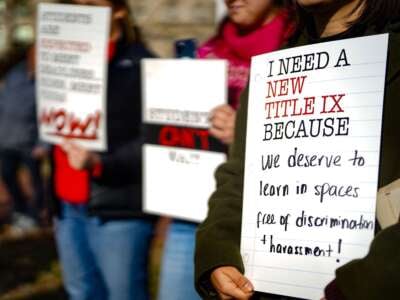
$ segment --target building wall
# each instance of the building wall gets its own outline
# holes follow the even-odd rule
[[[216,5],[215,0],[144,0],[140,1],[136,0],[130,0],[133,15],[138,23],[149,46],[159,55],[163,57],[169,57],[173,56],[173,42],[178,39],[189,38],[194,38],[201,42],[207,39],[214,33],[216,26]]]
[[[216,20],[217,10],[216,1],[220,2],[223,0],[128,0],[136,22],[142,30],[143,35],[145,40],[151,49],[158,55],[162,57],[169,57],[173,56],[173,42],[178,39],[187,38],[195,38],[200,42],[204,41],[214,33],[216,26]],[[20,38],[29,40],[29,28],[25,27],[29,23],[33,31],[34,25],[34,15],[35,7],[37,2],[43,2],[40,0],[0,0],[0,16],[8,16],[0,19],[0,57],[3,50],[11,44],[16,38]],[[2,9],[5,2],[7,4],[6,8]],[[2,37],[6,43],[1,44]],[[54,0],[47,0],[47,2]]]

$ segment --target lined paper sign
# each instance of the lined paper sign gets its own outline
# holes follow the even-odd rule
[[[320,299],[324,288],[334,277],[334,273],[337,268],[353,259],[365,256],[373,236],[375,223],[375,209],[379,163],[381,131],[388,38],[388,34],[331,42],[290,49],[254,57],[252,61],[248,116],[241,249],[247,275],[259,291],[308,299]]]
[[[59,143],[66,138],[71,139],[88,149],[103,151],[107,150],[106,127],[106,105],[107,71],[107,46],[109,33],[110,15],[110,8],[102,7],[54,4],[40,4],[38,13],[37,74],[37,88],[38,118],[40,125],[40,139],[50,143]]]

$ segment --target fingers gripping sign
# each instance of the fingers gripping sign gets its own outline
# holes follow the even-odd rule
[[[86,169],[90,169],[100,161],[99,155],[73,143],[73,142],[67,140],[63,142],[62,147],[66,153],[68,157],[69,164],[75,169],[80,170]]]
[[[211,281],[218,294],[221,299],[234,299],[245,300],[249,299],[253,294],[254,289],[253,286],[249,280],[239,272],[236,268],[228,266],[223,266],[225,267],[220,267],[214,270],[211,275]]]
[[[225,144],[230,144],[233,142],[235,125],[236,115],[236,111],[229,105],[225,104],[216,107],[212,110],[210,114],[210,118],[211,126],[209,131],[211,135],[218,139]]]

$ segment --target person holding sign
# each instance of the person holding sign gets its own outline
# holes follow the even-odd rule
[[[218,34],[207,42],[198,49],[198,58],[214,58],[227,59],[229,63],[228,72],[228,96],[229,104],[216,107],[210,114],[210,121],[211,123],[210,134],[225,144],[231,144],[234,136],[234,125],[236,117],[236,111],[240,105],[239,98],[241,93],[247,85],[250,69],[251,57],[257,55],[273,51],[279,49],[288,39],[294,30],[294,24],[291,15],[292,11],[284,0],[253,1],[231,1],[225,0],[228,11],[228,17],[222,23],[219,29]]]
[[[276,50],[285,43],[294,30],[294,23],[291,17],[292,12],[286,0],[225,0],[228,12],[228,16],[222,23],[217,34],[198,49],[197,54],[198,58],[209,59],[226,59],[228,63],[228,100],[229,104],[216,107],[210,114],[211,127],[209,133],[226,145],[233,141],[234,125],[236,114],[236,109],[240,106],[239,96],[247,84],[250,68],[250,61],[252,56],[259,54]],[[159,300],[180,299],[199,299],[192,283],[194,270],[193,261],[196,224],[174,220],[169,227],[162,262],[159,295]]]
[[[106,6],[112,8],[108,56],[107,117],[108,147],[107,153],[99,153],[88,150],[69,140],[54,148],[53,154],[54,166],[53,174],[56,203],[59,209],[55,226],[56,239],[62,266],[65,288],[71,300],[95,299],[114,300],[149,299],[147,280],[147,258],[153,230],[153,218],[143,214],[141,208],[141,146],[142,142],[141,127],[140,59],[153,56],[141,42],[138,35],[134,33],[129,13],[127,1],[121,0],[75,0],[76,4],[99,6]]]
[[[349,0],[345,1],[329,0],[297,0],[300,17],[300,29],[291,46],[297,46],[384,33],[389,33],[389,57],[385,88],[385,98],[382,149],[379,182],[379,186],[384,186],[399,178],[400,172],[399,147],[400,135],[399,124],[395,114],[400,108],[400,50],[400,3],[395,0],[376,1],[372,0]],[[254,294],[253,284],[243,275],[244,269],[240,249],[242,203],[244,172],[244,154],[245,150],[248,91],[242,97],[237,119],[235,136],[230,158],[217,172],[218,189],[211,197],[209,205],[210,209],[206,221],[198,228],[196,250],[196,287],[203,297],[209,299],[250,299]],[[397,299],[400,291],[397,281],[400,271],[400,258],[398,254],[400,230],[398,224],[381,232],[375,239],[366,258],[350,262],[336,271],[336,280],[326,288],[325,295],[327,300],[358,300]],[[256,293],[256,299],[285,299],[281,296]]]

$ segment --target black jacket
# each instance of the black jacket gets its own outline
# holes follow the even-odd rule
[[[210,281],[210,273],[219,266],[233,266],[244,273],[244,268],[240,252],[240,247],[244,166],[248,99],[248,88],[241,97],[235,128],[235,140],[230,152],[229,160],[216,171],[217,187],[209,202],[209,209],[207,219],[198,227],[196,239],[195,268],[195,282],[197,290],[204,299],[218,299]],[[348,300],[391,300],[400,299],[400,287],[398,278],[400,273],[400,253],[399,249],[400,233],[400,224],[386,229],[376,237],[366,258],[353,261],[336,270],[337,285]],[[389,42],[389,53],[386,85],[381,163],[380,167],[379,186],[386,185],[400,177],[400,135],[398,113],[400,109],[400,23],[391,23],[382,31],[390,33]],[[349,31],[350,36],[340,36],[346,38],[382,33],[372,28],[367,28],[359,32]],[[310,40],[310,36],[303,32],[294,46],[300,46],[318,41]],[[279,296],[256,293],[253,299],[283,299]]]
[[[9,72],[5,75],[4,84],[0,90],[0,149],[25,151],[29,154],[38,142],[38,134],[35,103],[35,84],[33,78],[30,78],[28,68],[27,61],[24,60],[11,68]]]
[[[116,54],[110,62],[108,68],[107,105],[107,133],[108,151],[100,154],[103,167],[101,176],[97,178],[92,178],[90,184],[90,198],[88,208],[90,214],[107,218],[147,217],[142,211],[141,173],[142,161],[141,149],[143,142],[143,134],[141,128],[141,78],[140,63],[141,59],[153,57],[152,53],[139,43],[128,44],[122,41],[117,44]],[[57,207],[60,199],[56,199]]]

